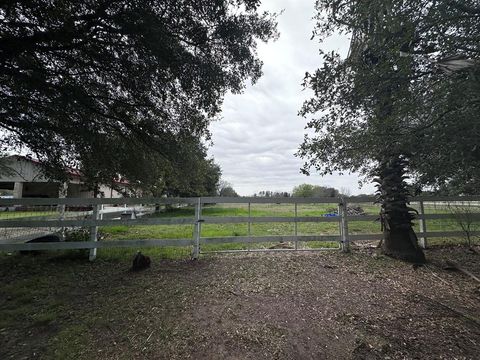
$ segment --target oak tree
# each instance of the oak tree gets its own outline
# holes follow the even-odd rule
[[[225,92],[241,93],[247,78],[254,82],[261,76],[261,62],[256,53],[257,42],[277,37],[275,14],[259,13],[260,0],[88,0],[84,1],[6,0],[0,6],[0,126],[2,130],[2,146],[12,149],[24,148],[48,165],[50,176],[62,177],[64,166],[82,166],[86,172],[107,181],[112,178],[111,169],[119,170],[125,152],[117,152],[117,147],[129,152],[130,168],[141,163],[146,154],[153,152],[174,164],[181,138],[188,135],[198,139],[208,138],[208,121],[218,116]]]

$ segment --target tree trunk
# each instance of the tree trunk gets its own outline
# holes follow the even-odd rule
[[[391,257],[414,263],[425,263],[426,259],[422,250],[418,245],[418,239],[411,225],[409,229],[398,228],[396,229],[384,230],[384,240],[382,243],[382,253]]]
[[[413,212],[417,211],[407,206],[409,205],[408,199],[409,195],[408,186],[405,182],[405,167],[407,164],[407,160],[401,156],[395,156],[388,160],[382,162],[377,169],[378,178],[374,179],[378,184],[377,198],[381,205],[381,212],[382,230],[384,234],[384,238],[382,244],[382,252],[386,255],[403,260],[416,263],[425,263],[426,259],[422,250],[419,246],[417,237],[413,230],[412,221],[415,217]]]

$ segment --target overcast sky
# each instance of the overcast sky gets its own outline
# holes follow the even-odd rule
[[[223,179],[231,183],[239,194],[246,196],[262,190],[283,191],[291,191],[294,186],[305,183],[342,188],[349,188],[352,194],[373,192],[373,187],[368,184],[359,190],[357,176],[351,175],[321,177],[315,174],[307,177],[299,172],[303,162],[294,155],[304,136],[307,119],[296,116],[303,102],[311,93],[302,89],[301,84],[306,71],[313,71],[321,65],[321,58],[318,53],[320,46],[325,50],[338,50],[346,54],[348,50],[349,42],[347,38],[335,37],[320,45],[318,39],[310,40],[314,26],[314,0],[263,0],[262,9],[278,12],[284,8],[283,14],[278,18],[279,40],[267,44],[261,43],[258,50],[260,58],[264,62],[262,78],[254,85],[249,84],[243,94],[237,95],[228,94],[224,101],[222,119],[211,124],[212,139],[214,144],[209,152],[222,168]]]

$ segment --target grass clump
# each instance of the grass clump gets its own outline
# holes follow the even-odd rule
[[[72,324],[59,331],[51,340],[49,346],[50,351],[48,353],[47,358],[60,360],[67,359],[76,359],[85,353],[85,351],[89,349],[90,336],[88,327],[84,324]]]

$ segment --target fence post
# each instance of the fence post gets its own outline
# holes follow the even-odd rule
[[[298,224],[297,217],[298,215],[297,204],[295,201],[295,219],[294,228],[295,242],[294,246],[295,250],[298,250]]]
[[[91,226],[90,229],[90,241],[95,242],[99,241],[98,240],[98,226]],[[94,220],[98,220],[99,218],[100,209],[101,205],[97,204],[96,203],[93,207],[92,219]],[[89,260],[91,261],[95,260],[97,253],[97,248],[91,248],[90,251],[89,256]]]
[[[347,214],[348,216],[347,207],[347,203],[345,199],[346,198],[342,198],[340,203],[339,206],[341,210],[341,243],[342,251],[345,252],[349,252],[350,250],[350,244],[348,236],[348,225]]]
[[[419,215],[421,215],[420,222],[419,220],[420,228],[420,232],[424,234],[427,230],[425,217],[424,219],[425,212],[424,209],[424,205],[423,201],[419,201]],[[424,235],[420,239],[419,244],[421,248],[426,249],[427,245],[427,239]]]
[[[68,183],[64,182],[59,185],[59,199],[62,199],[67,197],[68,187]],[[63,221],[65,220],[66,204],[62,204],[57,206],[57,209],[59,213],[59,220]],[[60,233],[61,241],[65,241],[66,237],[66,231],[65,227],[61,226]]]
[[[343,214],[342,216],[343,210],[342,204],[341,201],[338,205],[338,219],[339,219],[338,223],[340,239],[340,244],[342,244],[343,238]]]
[[[248,229],[248,234],[249,242],[247,246],[247,250],[250,251],[251,245],[250,246],[251,238],[251,204],[249,201],[248,206],[248,222],[247,227],[248,225],[247,231]]]
[[[199,256],[200,252],[200,247],[201,225],[201,209],[202,205],[201,202],[201,198],[199,197],[195,206],[195,222],[193,234],[193,240],[194,242],[192,254],[192,259],[196,260]]]

